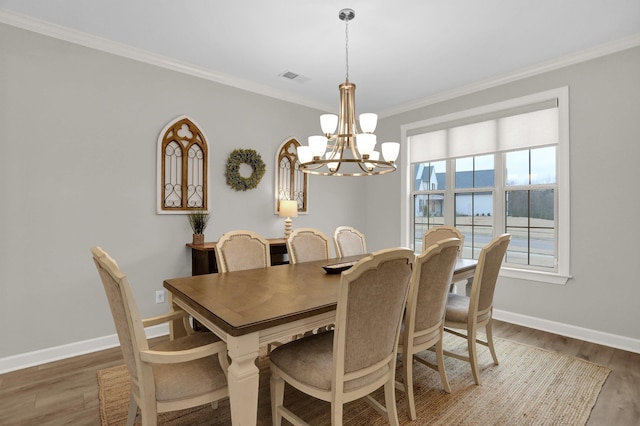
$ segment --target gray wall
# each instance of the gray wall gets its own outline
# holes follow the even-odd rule
[[[634,272],[640,257],[640,199],[638,195],[640,144],[640,47],[627,50],[428,106],[381,120],[377,137],[400,139],[400,125],[568,85],[570,98],[571,246],[571,278],[565,286],[501,278],[495,296],[495,309],[633,339],[640,340],[640,280]],[[378,203],[376,209],[368,208],[367,236],[374,246],[400,240],[400,202],[404,202],[400,193],[398,203]],[[378,192],[387,193],[400,186],[400,173],[395,173],[392,179],[377,187],[367,187],[368,199],[380,198]],[[389,224],[376,229],[375,223]],[[374,228],[379,231],[369,237]]]
[[[251,93],[0,24],[0,284],[0,358],[109,335],[115,332],[102,288],[88,249],[98,244],[108,251],[128,274],[143,316],[163,313],[168,305],[155,305],[154,292],[162,287],[162,279],[190,274],[190,250],[184,246],[192,237],[185,215],[156,215],[156,146],[159,133],[168,122],[185,113],[203,128],[210,148],[211,221],[206,231],[207,241],[217,240],[222,233],[234,229],[251,229],[270,239],[283,236],[285,220],[273,214],[274,158],[278,146],[292,135],[305,144],[307,136],[319,132],[319,111]],[[358,209],[364,202],[359,179],[345,179],[335,186],[336,178],[310,177],[310,213],[293,219],[293,227],[313,226],[330,235],[339,224],[355,225],[362,220]],[[228,154],[235,148],[253,148],[260,153],[268,169],[257,189],[238,193],[225,184],[224,170]]]
[[[156,143],[160,130],[171,120],[185,113],[199,124],[207,136],[211,154],[210,173],[212,220],[206,231],[207,240],[215,240],[228,229],[250,228],[269,238],[282,236],[283,220],[273,214],[273,157],[281,141],[293,136],[302,141],[319,130],[319,111],[247,92],[0,24],[0,200],[0,353],[1,358],[83,341],[115,333],[110,315],[88,248],[99,244],[112,254],[129,277],[144,317],[166,311],[166,305],[155,305],[154,296],[165,278],[190,274],[190,253],[184,244],[192,237],[185,216],[155,215]],[[640,122],[640,47],[629,50],[380,120],[377,132],[379,140],[400,140],[400,126],[407,123],[566,85],[570,86],[571,116],[571,259],[573,278],[564,286],[502,279],[496,295],[496,309],[640,340],[640,285],[632,269],[640,255],[636,239],[640,236],[637,193]],[[363,179],[310,177],[310,213],[293,219],[293,227],[313,226],[330,235],[336,226],[347,224],[361,228],[371,251],[400,244],[400,173]],[[224,183],[224,167],[228,154],[235,148],[256,148],[267,165],[267,173],[256,190],[236,193]]]

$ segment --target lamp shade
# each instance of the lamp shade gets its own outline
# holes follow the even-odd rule
[[[326,160],[340,160],[341,156],[340,152],[336,152],[334,156],[332,158],[331,153],[332,152],[327,152],[325,156]],[[339,162],[335,161],[337,162],[331,162],[327,164],[328,167],[330,171],[334,171],[338,168]]]
[[[317,157],[322,158],[325,154],[327,146],[327,138],[324,136],[310,136],[308,139],[308,144],[311,151],[313,157]]]
[[[313,155],[310,147],[308,146],[298,146],[297,148],[297,152],[298,158],[301,163],[307,163],[313,160]]]
[[[376,143],[376,139],[377,139],[376,135],[372,134],[358,134],[356,137],[356,144],[358,152],[363,156],[369,156],[374,150]]]
[[[383,158],[387,161],[394,162],[397,158],[399,154],[400,144],[396,142],[386,142],[381,144]]]
[[[281,217],[297,217],[298,209],[298,205],[297,201],[293,200],[280,200],[279,215]]]
[[[363,133],[373,133],[377,125],[377,114],[373,113],[364,113],[359,116],[360,127]]]
[[[321,128],[324,134],[332,134],[336,130],[338,123],[338,116],[334,114],[324,114],[320,116]]]
[[[370,155],[370,159],[376,161],[378,161],[380,157],[380,152],[376,151],[373,151]],[[371,163],[365,163],[366,166],[368,170],[372,171],[375,167],[375,164]]]

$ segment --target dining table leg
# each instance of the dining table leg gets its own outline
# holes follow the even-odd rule
[[[257,424],[258,395],[259,385],[259,370],[256,365],[255,361],[258,356],[259,346],[259,334],[257,332],[235,337],[228,335],[227,340],[228,353],[231,359],[231,363],[228,370],[228,383],[232,425],[247,426]]]

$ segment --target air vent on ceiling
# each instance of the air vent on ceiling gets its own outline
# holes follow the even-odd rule
[[[306,77],[290,71],[285,71],[281,73],[280,72],[279,76],[287,79],[302,83],[310,80]]]
[[[294,79],[295,79],[300,76],[299,75],[295,73],[288,71],[283,72],[285,73],[280,74],[282,77],[293,80]]]

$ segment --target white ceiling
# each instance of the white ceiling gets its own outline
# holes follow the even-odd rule
[[[338,19],[338,12],[346,6],[354,9],[357,17],[349,23],[349,79],[357,85],[357,110],[376,112],[390,111],[462,87],[497,78],[605,44],[640,35],[640,0],[255,0],[0,0],[0,12],[14,17],[23,15],[165,57],[209,73],[219,81],[232,81],[239,86],[326,109],[338,109],[338,84],[345,80],[345,24]],[[297,80],[288,80],[279,76],[287,70],[301,75]]]

